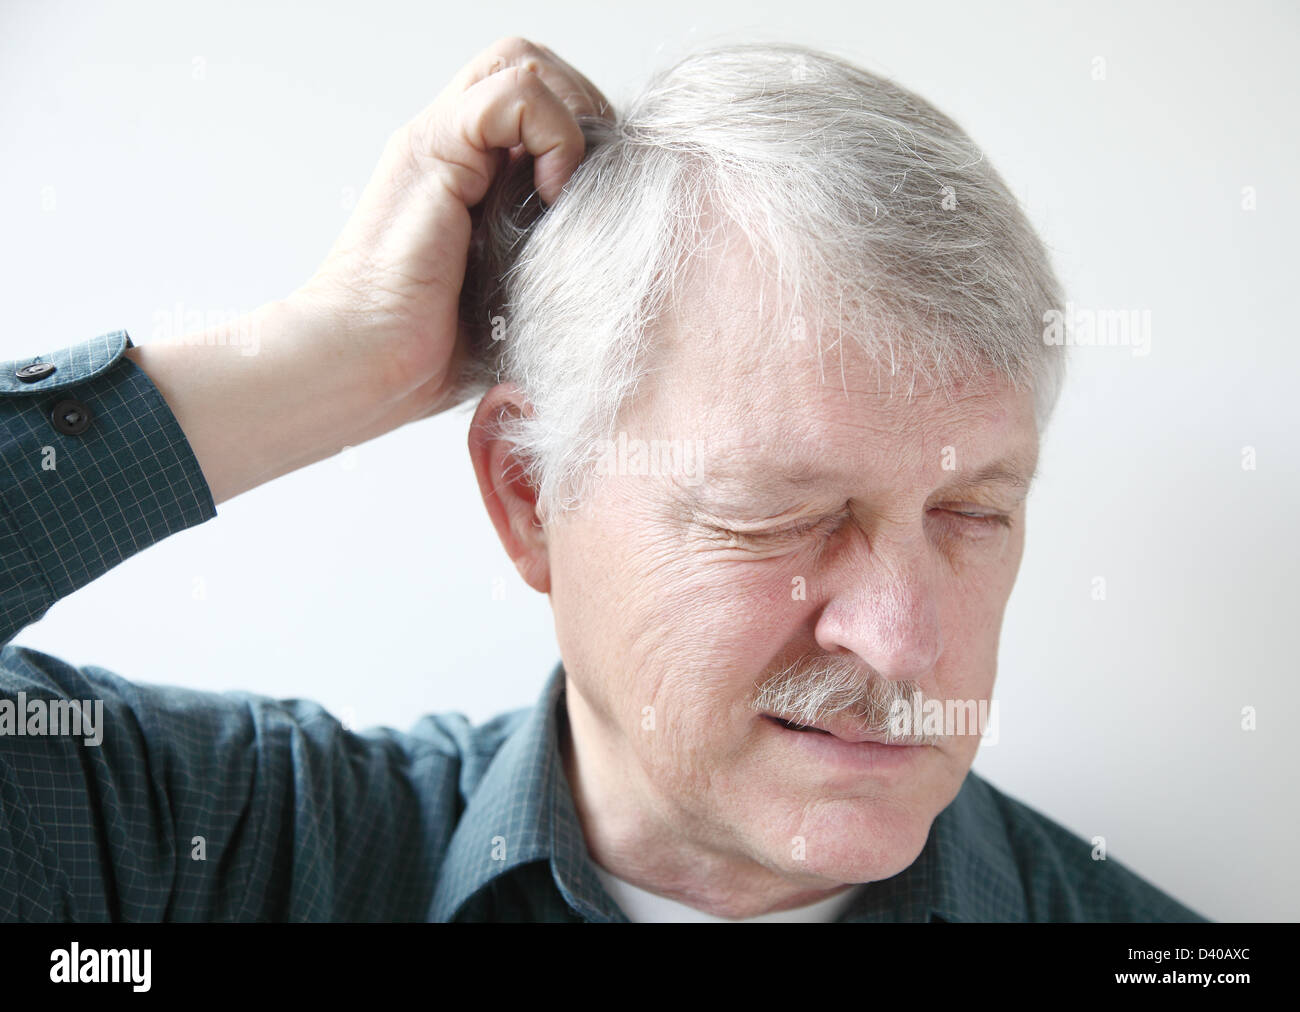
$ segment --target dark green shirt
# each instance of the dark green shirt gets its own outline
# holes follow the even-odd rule
[[[405,733],[385,728],[353,733],[315,703],[133,684],[100,666],[77,666],[9,641],[59,600],[160,539],[215,517],[215,504],[189,444],[156,387],[123,352],[131,340],[120,330],[70,348],[0,366],[0,657],[0,920],[246,920],[627,921],[598,881],[584,841],[558,748],[565,718],[563,668],[555,666],[535,706],[473,726],[460,714],[427,715]],[[1204,920],[1112,859],[1094,860],[1089,843],[971,774],[955,800],[935,819],[922,855],[901,874],[863,887],[840,921],[1183,921]],[[59,701],[80,700],[85,716],[102,704],[99,735],[51,734]],[[41,466],[53,446],[57,466]]]

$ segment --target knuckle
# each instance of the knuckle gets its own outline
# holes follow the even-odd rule
[[[525,66],[516,66],[514,70],[515,82],[517,87],[531,98],[541,95],[547,90],[541,79],[536,72],[536,68]]]
[[[526,38],[519,36],[506,36],[501,38],[493,45],[492,49],[506,55],[540,57],[543,53],[538,46]]]

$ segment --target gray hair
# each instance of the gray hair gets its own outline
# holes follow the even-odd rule
[[[643,376],[655,323],[677,309],[683,277],[701,251],[707,221],[720,219],[739,227],[779,292],[772,327],[831,328],[849,336],[893,376],[903,365],[939,387],[988,368],[1018,389],[1032,389],[1040,433],[1045,428],[1064,379],[1064,347],[1043,341],[1044,314],[1064,301],[1046,251],[1005,183],[959,126],[920,97],[837,57],[794,44],[744,43],[704,49],[659,72],[615,120],[580,119],[588,150],[554,206],[543,210],[531,184],[531,158],[522,158],[502,175],[478,209],[461,309],[472,351],[459,393],[475,398],[501,380],[518,384],[532,409],[525,416],[498,419],[548,518],[579,501],[600,442],[613,435],[621,409]]]

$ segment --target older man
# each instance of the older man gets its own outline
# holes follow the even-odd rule
[[[1195,920],[1199,916],[968,771],[984,730],[992,693],[1001,620],[1023,551],[1027,494],[1062,373],[1059,347],[1041,339],[1042,315],[1062,301],[1045,253],[1006,187],[956,125],[915,95],[827,55],[792,46],[732,46],[700,52],[659,75],[617,119],[596,87],[546,48],[507,38],[474,59],[423,114],[394,135],[349,224],[314,277],[288,297],[193,342],[137,348],[123,332],[7,365],[0,379],[4,640],[133,552],[216,514],[216,504],[298,467],[476,396],[469,446],[487,510],[525,581],[551,598],[562,657],[535,707],[473,728],[459,715],[429,716],[407,732],[351,733],[313,704],[149,687],[10,644],[0,672],[0,825],[0,916],[19,919],[856,920]],[[61,711],[97,724],[98,744],[31,721],[66,700],[103,702],[98,721],[80,704]],[[259,355],[230,354],[235,331],[258,335]]]

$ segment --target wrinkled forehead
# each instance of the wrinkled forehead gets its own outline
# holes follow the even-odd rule
[[[783,466],[795,472],[837,465],[848,470],[913,465],[925,471],[951,447],[948,457],[961,463],[998,455],[1016,455],[1031,472],[1037,446],[1032,395],[1007,385],[991,368],[937,382],[913,348],[872,330],[872,321],[795,311],[747,250],[735,249],[733,256],[710,258],[687,278],[676,306],[656,326],[637,416],[663,438],[692,439],[707,450],[711,460],[742,468],[748,459],[756,466]]]

